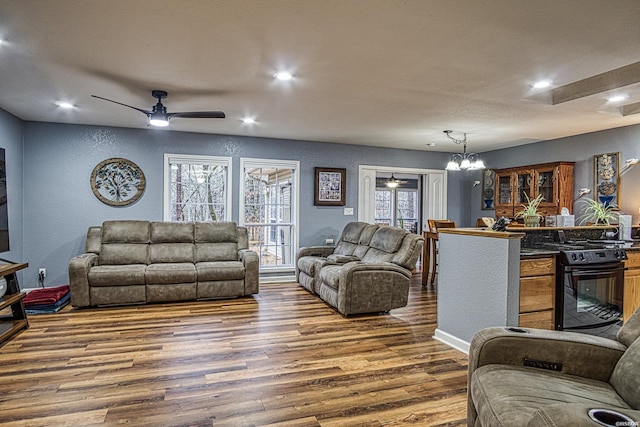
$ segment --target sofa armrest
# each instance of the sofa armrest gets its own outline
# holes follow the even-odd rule
[[[535,412],[533,416],[526,426],[531,427],[571,426],[596,425],[588,415],[590,410],[595,409],[603,409],[624,415],[633,421],[626,420],[614,421],[614,425],[637,425],[640,421],[640,410],[635,410],[609,406],[602,404],[595,403],[591,405],[574,404],[560,403],[562,404],[547,405]]]
[[[69,263],[69,281],[71,296],[71,304],[75,307],[91,306],[88,278],[89,271],[93,266],[98,265],[98,255],[93,253],[85,253],[72,258]]]
[[[491,327],[479,331],[472,340],[469,355],[469,380],[475,370],[481,366],[489,364],[500,364],[524,366],[524,359],[553,363],[560,367],[560,373],[583,377],[607,382],[618,360],[624,353],[626,346],[616,341],[600,337],[569,332],[522,328]]]
[[[299,249],[296,256],[296,260],[304,256],[311,256],[326,257],[330,255],[334,252],[335,248],[330,246],[312,246],[308,247],[304,247]]]
[[[242,249],[238,251],[238,259],[243,263],[245,270],[245,295],[254,294],[259,293],[259,258],[257,252],[247,249]]]
[[[340,267],[337,306],[338,311],[344,315],[378,312],[385,312],[395,308],[404,307],[407,303],[411,276],[411,272],[393,263],[385,262],[376,263],[356,261],[344,264]]]

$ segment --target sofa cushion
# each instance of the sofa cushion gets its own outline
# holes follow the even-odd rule
[[[220,261],[237,261],[238,259],[237,243],[196,243],[195,248],[195,262]]]
[[[146,243],[135,244],[131,243],[103,243],[101,249],[99,256],[99,264],[105,265],[148,264],[148,258],[149,245]]]
[[[197,278],[195,267],[193,263],[158,263],[148,265],[145,274],[145,279],[147,284],[166,284],[189,283],[196,282]]]
[[[343,264],[349,262],[355,261],[359,261],[360,259],[359,257],[352,255],[347,255],[335,254],[335,253],[328,256],[327,260],[333,263]]]
[[[375,248],[388,253],[394,253],[399,250],[405,236],[408,232],[402,229],[394,227],[388,227],[380,227],[373,235],[370,242],[370,247]]]
[[[102,226],[102,243],[149,243],[150,239],[150,223],[147,221],[125,220],[120,220],[118,221],[105,221]]]
[[[617,392],[629,405],[635,409],[640,409],[640,337],[629,346],[616,365],[610,379],[610,382]],[[640,313],[638,309],[635,314]]]
[[[90,286],[116,286],[145,285],[145,277],[146,265],[142,264],[128,264],[126,265],[101,265],[92,267],[89,271],[88,275],[88,279]]]
[[[343,265],[327,265],[320,270],[320,281],[325,284],[336,290],[339,288],[340,277],[340,273]]]
[[[525,426],[538,410],[548,405],[563,403],[592,405],[594,407],[611,406],[623,408],[629,408],[628,404],[618,395],[611,385],[605,382],[533,368],[519,366],[489,365],[478,368],[473,374],[471,380],[471,395],[482,426]]]
[[[309,256],[303,256],[298,259],[297,264],[298,269],[303,272],[310,276],[314,277],[317,271],[318,271],[317,266],[322,267],[327,259],[323,257]],[[324,261],[317,265],[318,260]]]
[[[236,222],[195,222],[195,243],[225,243],[230,242],[236,244],[236,249],[237,251],[238,234]]]
[[[236,261],[221,261],[219,262],[198,262],[195,266],[197,274],[197,278],[199,282],[225,280],[234,280],[243,279],[245,275],[245,270],[242,262]]]
[[[350,222],[344,227],[340,240],[342,241],[351,243],[358,244],[362,232],[368,224],[363,222]]]
[[[194,243],[194,223],[174,222],[151,222],[150,229],[150,241],[152,244],[159,243]]]
[[[194,263],[194,245],[191,243],[156,243],[149,246],[149,264],[160,263]]]

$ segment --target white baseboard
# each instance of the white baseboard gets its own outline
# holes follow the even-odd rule
[[[469,342],[462,340],[450,334],[439,329],[436,329],[433,338],[451,347],[468,355],[469,354],[470,344]]]
[[[286,276],[272,276],[260,277],[259,279],[259,283],[261,284],[276,283],[287,283],[296,282],[296,280],[295,275],[288,275]]]

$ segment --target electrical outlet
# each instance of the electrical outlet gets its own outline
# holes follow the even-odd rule
[[[46,278],[46,268],[39,268],[38,272],[38,276],[42,278]]]

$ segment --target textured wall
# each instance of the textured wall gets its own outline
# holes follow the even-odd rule
[[[326,236],[337,236],[346,223],[357,218],[357,174],[359,164],[439,169],[447,163],[448,155],[444,153],[377,148],[352,145],[173,132],[155,129],[144,130],[29,122],[25,124],[24,163],[24,259],[30,263],[25,279],[26,284],[35,284],[38,267],[47,267],[47,287],[68,283],[67,264],[71,257],[82,252],[84,248],[84,238],[88,225],[98,225],[109,219],[136,219],[161,220],[163,197],[163,154],[169,153],[229,156],[233,158],[233,201],[232,218],[237,221],[239,212],[239,178],[241,157],[298,160],[301,166],[300,235],[300,246],[322,244]],[[138,164],[146,175],[147,187],[143,196],[133,205],[118,208],[105,205],[94,196],[89,185],[89,177],[96,164],[110,157],[124,157]],[[315,166],[347,168],[347,206],[354,208],[355,216],[343,216],[343,207],[317,207],[313,205],[314,171]],[[453,197],[448,206],[450,216],[458,220],[460,213],[459,202]],[[453,178],[450,182],[459,183],[459,178]]]

